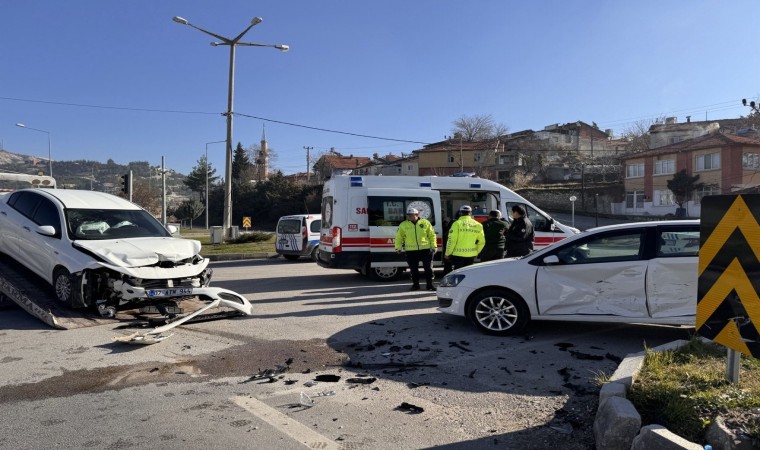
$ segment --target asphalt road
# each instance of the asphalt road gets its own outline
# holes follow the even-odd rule
[[[371,282],[352,271],[330,271],[305,260],[297,262],[275,259],[215,263],[215,284],[244,294],[255,304],[255,316],[187,325],[174,330],[173,336],[154,346],[133,346],[113,342],[111,337],[135,331],[110,325],[63,331],[53,330],[13,308],[0,311],[0,413],[3,419],[0,448],[17,449],[56,448],[305,448],[385,449],[452,448],[586,449],[593,445],[590,437],[598,390],[595,378],[613,371],[626,354],[688,336],[688,330],[669,327],[550,322],[534,323],[524,335],[504,339],[482,335],[463,319],[437,313],[434,293],[408,291],[408,281],[384,284]],[[338,381],[322,381],[309,386],[320,374],[341,377]]]

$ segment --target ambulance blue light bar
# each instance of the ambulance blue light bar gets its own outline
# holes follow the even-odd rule
[[[431,188],[432,187],[432,183],[430,182],[421,182],[420,184],[420,188],[421,187]]]
[[[363,187],[363,177],[357,176],[353,176],[351,177],[350,178],[350,186],[353,187]]]
[[[477,189],[483,188],[481,187],[483,186],[479,183],[470,183],[470,188]]]

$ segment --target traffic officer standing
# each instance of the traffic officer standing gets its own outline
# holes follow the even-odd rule
[[[422,262],[426,280],[426,290],[435,290],[433,283],[432,258],[436,251],[437,243],[435,231],[431,223],[427,220],[419,217],[419,210],[409,207],[406,212],[408,218],[400,224],[395,238],[395,249],[397,253],[405,251],[407,262],[409,266],[413,283],[410,290],[415,291],[420,289],[419,280],[419,263]]]
[[[453,222],[449,231],[445,254],[444,258],[451,261],[454,269],[464,267],[472,264],[485,245],[485,238],[482,225],[471,217],[472,209],[469,205],[465,205],[460,208],[460,218]]]
[[[515,205],[511,208],[513,219],[506,233],[506,242],[507,257],[516,257],[528,255],[533,251],[534,241],[534,229],[532,223],[526,215],[525,209],[520,205]]]

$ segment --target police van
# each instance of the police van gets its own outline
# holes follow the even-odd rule
[[[316,262],[319,249],[319,245],[321,224],[321,215],[317,214],[305,215],[290,215],[281,217],[278,221],[276,229],[275,246],[275,252],[289,260],[296,260],[303,256],[307,256]]]
[[[324,184],[322,202],[322,221],[317,262],[322,268],[353,269],[376,280],[396,280],[407,266],[405,256],[396,254],[394,242],[398,226],[405,218],[405,210],[410,207],[420,210],[420,216],[430,221],[436,231],[438,250],[432,264],[437,267],[442,265],[441,255],[444,220],[455,220],[455,213],[464,205],[472,206],[475,220],[485,221],[490,210],[500,210],[505,218],[509,218],[512,205],[523,205],[534,227],[535,235],[534,248],[539,249],[577,233],[578,229],[560,223],[519,195],[498,183],[485,179],[464,177],[408,176],[349,176],[333,176]]]

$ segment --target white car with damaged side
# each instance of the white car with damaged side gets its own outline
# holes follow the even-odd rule
[[[596,228],[571,237],[522,258],[498,260],[466,267],[446,274],[437,290],[440,312],[467,317],[482,333],[498,335],[509,335],[521,332],[531,320],[546,320],[686,325],[694,326],[696,313],[698,252],[700,243],[698,220],[679,220],[622,224]]]
[[[95,308],[112,316],[116,310],[194,296],[251,314],[251,306],[247,299],[231,291],[208,287],[212,273],[208,260],[200,255],[201,244],[197,241],[172,237],[171,233],[147,211],[122,198],[102,192],[54,189],[24,189],[0,195],[0,250],[51,284],[58,301],[73,308]]]

